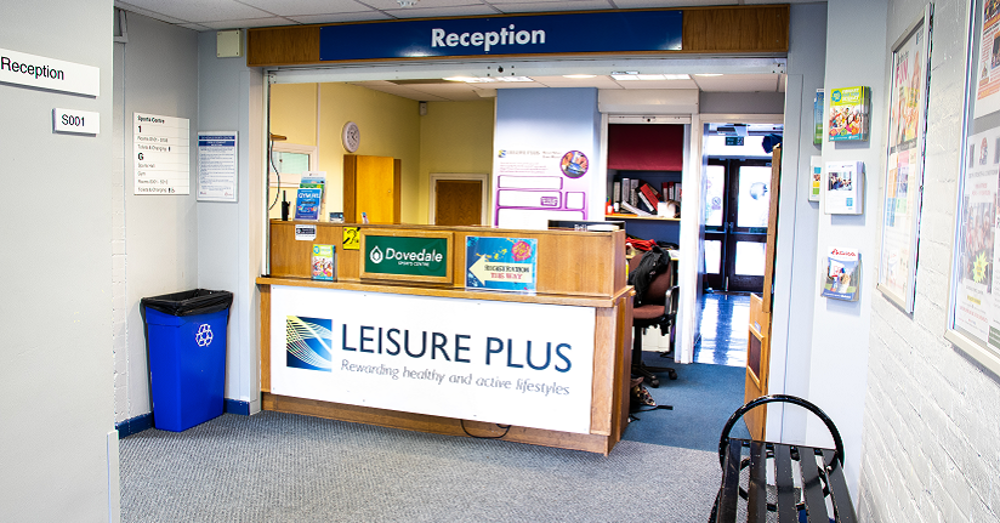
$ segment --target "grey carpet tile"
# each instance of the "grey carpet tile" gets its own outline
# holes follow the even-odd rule
[[[629,521],[706,522],[721,477],[716,453],[622,440],[609,456],[506,442],[425,434],[265,411],[252,417],[226,415],[178,434],[150,429],[121,440],[122,522],[618,522]]]

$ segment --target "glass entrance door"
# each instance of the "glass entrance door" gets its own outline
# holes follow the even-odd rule
[[[705,224],[705,258],[706,264],[705,287],[718,291],[735,292],[761,292],[763,285],[765,250],[768,226],[771,168],[771,161],[756,159],[709,158],[706,175]]]

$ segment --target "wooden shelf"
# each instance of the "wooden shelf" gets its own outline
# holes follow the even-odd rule
[[[610,215],[606,215],[606,218],[613,219],[638,220],[657,221],[664,221],[679,222],[681,218],[675,218],[652,216],[640,216],[628,214],[612,214]]]

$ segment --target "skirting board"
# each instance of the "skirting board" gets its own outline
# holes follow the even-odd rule
[[[116,423],[119,439],[126,437],[153,427],[153,417],[152,413],[146,413],[124,421]],[[251,403],[246,401],[234,400],[226,398],[224,404],[224,412],[233,414],[250,416],[251,412]]]

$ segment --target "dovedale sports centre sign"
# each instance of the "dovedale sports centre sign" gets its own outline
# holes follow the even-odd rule
[[[678,10],[658,11],[624,11],[527,16],[513,16],[343,24],[320,27],[320,61],[332,61],[468,56],[665,51],[681,51],[682,12]]]
[[[365,235],[365,272],[371,273],[422,276],[447,277],[448,251],[448,241],[444,238],[377,236]]]

